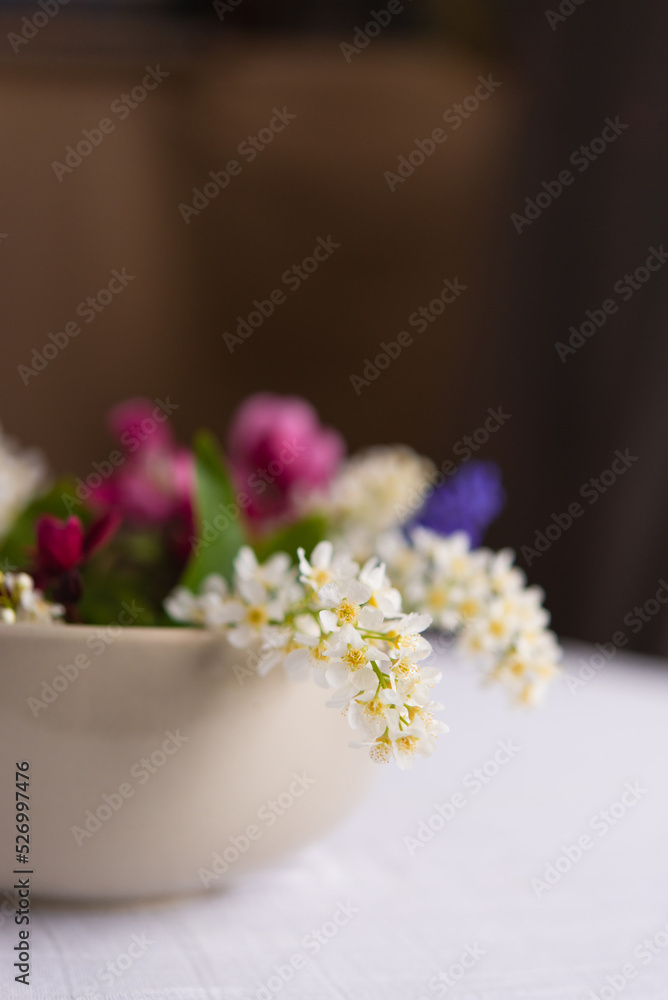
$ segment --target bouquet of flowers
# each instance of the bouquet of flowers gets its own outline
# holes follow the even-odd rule
[[[448,728],[434,716],[443,707],[432,699],[432,688],[440,678],[425,631],[433,626],[478,663],[485,678],[502,681],[519,702],[536,703],[556,669],[560,653],[539,588],[528,587],[509,550],[496,553],[478,546],[487,527],[505,501],[498,470],[492,463],[470,461],[448,476],[406,446],[378,447],[347,458],[340,434],[322,426],[314,409],[303,399],[261,393],[246,400],[233,417],[225,456],[211,433],[198,433],[192,451],[175,443],[169,424],[170,402],[135,399],[115,407],[108,420],[119,445],[85,477],[48,482],[41,458],[0,437],[0,623],[103,624],[115,619],[122,605],[136,626],[194,626],[218,630],[247,660],[234,670],[264,674],[281,664],[296,681],[309,676],[332,693],[328,704],[346,714],[358,747],[367,747],[374,761],[393,759],[403,768],[434,750],[436,737]]]

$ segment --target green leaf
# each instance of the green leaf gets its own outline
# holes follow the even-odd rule
[[[164,598],[177,584],[181,571],[181,561],[176,557],[165,530],[157,527],[144,528],[126,524],[121,527],[108,546],[96,553],[82,571],[83,583],[83,595],[78,610],[82,623],[103,625],[116,622],[125,602],[135,614],[132,624],[138,626],[173,625],[163,608]]]
[[[259,560],[263,562],[277,551],[287,552],[295,561],[297,557],[297,548],[303,547],[308,557],[316,545],[326,537],[326,520],[320,516],[310,516],[254,543],[253,547]]]
[[[239,521],[239,509],[229,477],[222,460],[216,438],[208,432],[202,431],[196,436],[194,449],[196,461],[196,499],[195,506],[196,528],[196,545],[180,581],[182,586],[196,592],[204,578],[212,573],[217,573],[231,581],[234,558],[245,540]]]

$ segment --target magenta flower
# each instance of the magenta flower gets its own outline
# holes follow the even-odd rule
[[[79,517],[70,516],[64,522],[52,515],[42,515],[36,523],[37,563],[39,572],[49,578],[71,570],[80,565],[84,557],[84,530]]]
[[[37,569],[41,576],[54,577],[69,572],[79,566],[113,537],[120,523],[120,517],[115,513],[109,513],[91,524],[85,532],[79,517],[71,516],[64,520],[48,514],[43,515],[37,520],[35,528],[37,547]]]
[[[120,523],[120,516],[114,512],[110,512],[91,524],[85,532],[79,517],[71,516],[63,521],[52,515],[45,514],[38,519],[35,526],[36,542],[35,565],[33,576],[39,588],[52,590],[56,600],[65,605],[70,616],[74,605],[79,601],[82,591],[82,583],[79,569],[92,554],[108,542],[115,533]]]
[[[300,497],[327,485],[335,474],[345,451],[344,440],[335,430],[322,427],[315,409],[300,397],[284,397],[267,393],[250,396],[236,411],[229,431],[228,448],[233,473],[239,489],[247,493],[250,499],[248,513],[254,519],[264,521],[288,518],[295,513]]]
[[[109,427],[127,451],[111,476],[93,491],[92,502],[99,507],[118,511],[127,520],[145,524],[163,523],[175,519],[191,520],[194,483],[194,465],[192,453],[174,442],[165,407],[140,398],[120,403],[109,414]]]

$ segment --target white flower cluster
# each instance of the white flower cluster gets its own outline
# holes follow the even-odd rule
[[[221,576],[207,577],[199,596],[179,587],[166,602],[166,609],[174,620],[224,630],[231,645],[242,649],[256,643],[262,650],[261,673],[282,661],[289,674],[298,680],[311,674],[320,685],[334,690],[328,705],[342,709],[357,737],[354,746],[368,747],[373,760],[384,761],[393,757],[402,769],[409,767],[415,755],[428,756],[433,752],[437,735],[447,730],[432,714],[443,706],[431,701],[431,688],[440,678],[440,671],[424,662],[432,648],[421,633],[432,623],[428,614],[402,614],[400,593],[391,584],[381,563],[371,558],[362,568],[344,553],[335,553],[330,541],[317,544],[309,561],[301,549],[297,568],[284,553],[276,554],[261,566],[250,548],[241,549],[236,560],[233,593],[229,593]]]
[[[7,437],[0,427],[0,538],[2,538],[11,527],[17,515],[35,495],[44,484],[46,477],[45,463],[40,453],[33,450],[22,450],[12,439]]]
[[[32,577],[26,573],[0,572],[0,624],[14,624],[18,622],[31,622],[43,624],[54,624],[61,618],[65,609],[60,605],[51,603],[45,600],[41,592],[35,589]]]
[[[429,613],[436,627],[456,635],[458,646],[481,661],[486,677],[503,681],[519,701],[532,704],[540,701],[548,681],[556,674],[561,651],[554,634],[548,630],[549,616],[542,604],[544,595],[539,587],[527,587],[524,573],[513,564],[513,554],[509,549],[496,553],[484,548],[471,550],[468,536],[463,532],[444,537],[424,528],[415,528],[409,538],[401,531],[390,532],[378,540],[378,549],[394,581],[401,589],[406,607]]]
[[[320,504],[332,527],[335,538],[340,539],[359,561],[364,561],[377,551],[376,541],[379,534],[405,522],[421,507],[435,473],[433,463],[407,446],[379,446],[362,452],[347,460]]]

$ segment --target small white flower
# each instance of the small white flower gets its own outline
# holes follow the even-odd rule
[[[263,629],[260,650],[260,657],[257,667],[257,674],[262,677],[267,675],[278,664],[285,661],[286,656],[294,645],[291,628],[284,626],[275,626],[269,625]],[[293,679],[299,679],[293,673]]]
[[[4,624],[12,624],[26,622],[45,624],[57,624],[66,611],[63,606],[47,601],[41,591],[35,589],[32,577],[25,573],[0,572],[0,622]]]
[[[430,756],[436,748],[436,739],[438,735],[448,731],[448,727],[443,723],[434,719],[429,709],[437,710],[441,706],[434,704],[423,708],[413,710],[411,721],[399,730],[388,734],[392,753],[396,762],[400,769],[406,770],[412,766],[415,756],[426,757]]]
[[[493,590],[500,594],[518,593],[526,584],[526,577],[522,570],[513,565],[514,553],[508,548],[491,555],[488,572],[490,584]]]
[[[348,720],[351,727],[360,733],[365,740],[375,741],[387,731],[396,731],[399,726],[399,711],[390,699],[394,697],[392,693],[387,694],[385,690],[378,688],[378,682],[376,677],[374,688],[369,679],[369,686],[356,695],[348,709]]]
[[[237,578],[245,582],[256,582],[265,588],[272,588],[279,589],[289,583],[292,569],[291,561],[287,553],[281,552],[275,553],[263,564],[259,563],[253,550],[248,546],[244,546],[239,551],[234,562],[234,568]]]
[[[246,648],[255,640],[265,641],[270,633],[270,626],[283,623],[287,606],[286,595],[280,592],[274,593],[256,578],[240,578],[235,579],[238,598],[227,601],[225,606],[226,624],[231,625],[227,632],[228,641],[237,648]]]
[[[327,665],[322,644],[316,641],[311,644],[309,640],[308,644],[299,646],[286,654],[283,660],[284,667],[293,680],[300,681],[306,679],[312,672],[316,683],[323,687],[327,687],[324,671]]]
[[[344,625],[352,625],[371,630],[380,626],[383,616],[379,609],[368,606],[364,606],[371,596],[371,588],[355,579],[348,579],[338,584],[334,582],[325,584],[318,593],[318,599],[324,607],[319,616],[324,630],[331,632]]]
[[[355,576],[359,569],[359,565],[352,560],[347,552],[335,553],[333,544],[329,541],[321,541],[314,549],[308,561],[303,548],[298,549],[300,576],[301,581],[308,584],[317,592],[328,583],[346,580]]]
[[[346,672],[339,684],[331,684],[335,689],[334,693],[326,704],[331,707],[341,708],[351,705],[348,712],[349,720],[354,728],[353,704],[363,704],[367,705],[377,692],[379,683],[378,678],[372,667],[368,665],[357,670],[353,673]]]
[[[392,586],[387,576],[385,565],[379,562],[377,558],[373,557],[364,564],[359,575],[360,581],[368,586],[372,592],[368,602],[380,609],[385,617],[393,617],[401,613],[402,605],[402,599],[399,590]]]
[[[384,637],[390,646],[390,657],[397,658],[406,653],[410,653],[412,659],[417,660],[423,659],[431,653],[431,644],[420,634],[431,625],[432,620],[429,614],[410,613],[401,616],[401,618],[387,622],[383,626]]]
[[[12,526],[16,517],[21,511],[39,492],[46,484],[46,465],[42,456],[37,450],[22,450],[15,441],[5,435],[0,427],[0,538],[4,537]]]
[[[378,664],[389,660],[387,653],[374,642],[362,637],[359,631],[351,625],[344,625],[337,629],[333,636],[333,641],[326,646],[326,653],[329,660],[329,665],[327,669],[327,679],[331,686],[336,687],[347,682],[349,675],[369,666],[372,661]]]
[[[431,698],[431,688],[441,680],[442,674],[437,668],[429,665],[419,664],[404,654],[400,659],[393,661],[389,671],[389,676],[392,689],[404,704],[415,705],[422,707],[426,706]]]
[[[170,616],[176,621],[213,628],[222,625],[228,620],[225,609],[226,605],[227,585],[223,578],[216,574],[211,574],[203,581],[200,595],[195,595],[188,589],[184,587],[177,587],[165,601],[165,608]]]
[[[434,466],[430,461],[405,446],[385,446],[368,450],[349,459],[331,485],[325,504],[325,512],[337,527],[340,535],[356,556],[365,559],[377,553],[375,541],[380,533],[410,520],[422,505],[434,473]]]

